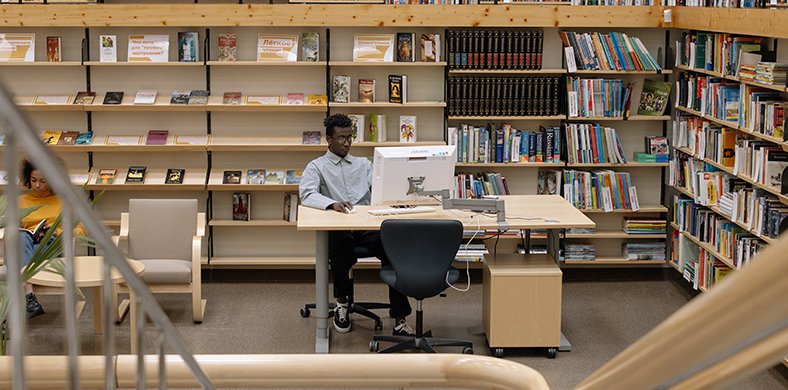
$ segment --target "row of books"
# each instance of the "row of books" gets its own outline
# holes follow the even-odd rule
[[[741,135],[739,132],[726,128],[693,115],[679,112],[673,124],[673,139],[676,147],[683,147],[689,149],[692,155],[711,160],[721,165],[728,167],[733,167],[734,163],[734,156],[736,139]]]
[[[733,173],[737,175],[743,175],[765,186],[781,188],[783,181],[788,180],[784,175],[788,166],[788,153],[778,146],[768,141],[751,140],[740,136],[736,140],[734,157]]]
[[[675,267],[681,272],[683,277],[692,284],[694,289],[706,290],[712,287],[728,275],[733,269],[729,267],[724,263],[720,261],[703,248],[697,245],[689,239],[681,235],[679,231],[674,231],[673,236],[673,251],[671,260]]]
[[[458,76],[448,78],[448,110],[450,116],[554,116],[560,113],[561,99],[560,76],[536,77],[521,76],[503,77],[478,77]]]
[[[487,172],[483,173],[459,173],[454,176],[454,184],[450,192],[451,198],[464,199],[470,199],[483,198],[484,196],[499,195],[510,195],[509,189],[505,178],[502,174],[493,172]]]
[[[666,260],[666,244],[663,242],[628,242],[622,244],[622,255],[625,260],[653,260],[662,261]]]
[[[761,189],[745,188],[739,187],[733,191],[724,193],[720,198],[719,205],[719,211],[734,222],[739,222],[748,227],[750,231],[760,236],[772,238],[779,236],[781,228],[788,216],[788,211],[784,205],[772,195]]]
[[[353,142],[385,142],[387,139],[387,114],[382,114],[347,114],[352,122],[351,126],[353,137]],[[415,143],[417,140],[417,117],[414,115],[400,115],[398,131],[399,137],[399,142],[410,143]],[[319,132],[312,138],[318,141],[310,143],[320,143],[320,133]]]
[[[739,116],[738,123],[740,128],[749,131],[762,134],[780,139],[784,138],[786,102],[778,92],[748,85],[741,84]]]
[[[232,198],[232,220],[237,221],[251,221],[252,193],[233,193]],[[284,221],[293,222],[297,222],[297,213],[300,200],[298,194],[294,193],[284,193],[283,218]]]
[[[623,80],[617,79],[587,79],[569,76],[567,80],[567,91],[568,113],[569,117],[617,117],[628,116],[632,93],[635,83],[624,84]]]
[[[388,75],[388,101],[391,103],[398,103],[402,104],[408,102],[407,95],[407,75]],[[347,103],[351,102],[351,77],[346,75],[337,75],[333,77],[332,92],[333,102],[342,103]],[[374,79],[358,79],[358,92],[357,101],[360,103],[373,103],[376,101],[375,94],[375,86],[376,84]]]
[[[259,169],[248,169],[244,176],[243,171],[237,170],[224,170],[222,178],[222,184],[242,184],[242,176],[245,177],[245,184],[260,185],[284,185],[282,184],[295,185],[300,184],[303,172],[304,171],[299,169],[283,170]]]
[[[626,34],[617,32],[605,33],[594,32],[588,33],[579,33],[568,31],[560,31],[559,35],[566,50],[568,69],[593,70],[644,71],[654,71],[662,69],[643,44],[638,37],[630,37]]]
[[[761,51],[764,44],[764,38],[721,33],[715,33],[691,30],[683,32],[680,40],[676,40],[676,65],[683,65],[691,68],[702,69],[716,72],[725,75],[736,76],[740,68],[740,61],[748,62],[746,53],[757,53]]]
[[[263,95],[249,94],[244,96],[241,92],[225,92],[223,95],[222,104],[227,105],[302,105],[306,104],[313,105],[325,105],[327,101],[324,94],[287,93],[286,95]],[[37,105],[65,105],[69,104],[90,105],[94,103],[96,92],[86,91],[79,91],[75,96],[67,94],[57,95],[35,95],[30,104]],[[169,105],[207,105],[209,98],[209,90],[173,90],[170,96]],[[132,104],[137,105],[154,105],[159,91],[155,89],[140,89],[136,93]],[[104,96],[102,104],[107,105],[118,105],[122,104],[125,91],[107,91]]]
[[[788,64],[784,63],[768,62],[759,62],[755,68],[754,80],[761,83],[772,85],[785,86],[788,78]]]
[[[532,162],[560,162],[561,149],[560,132],[558,127],[541,128],[537,131],[530,131],[513,129],[510,124],[504,124],[496,129],[494,123],[484,127],[463,124],[458,127],[448,127],[448,145],[457,145],[457,163],[509,163]]]
[[[667,222],[663,219],[636,217],[625,217],[622,221],[622,231],[628,234],[665,234],[666,232]]]
[[[595,260],[596,256],[595,246],[591,244],[586,244],[564,243],[564,261],[591,261]]]
[[[637,191],[628,172],[616,172],[609,170],[604,170],[589,172],[573,170],[563,170],[563,195],[565,199],[578,209],[600,209],[606,211],[611,211],[615,209],[624,209],[639,210]]]
[[[564,127],[567,145],[567,163],[602,163],[625,164],[627,160],[620,140],[615,129],[597,124],[567,123]]]
[[[448,30],[447,37],[448,65],[450,69],[541,69],[544,34],[542,30],[511,30],[473,29],[471,30]]]
[[[697,76],[692,74],[680,73],[676,81],[677,91],[676,105],[699,111],[702,115],[706,115],[738,125],[741,101],[741,89],[739,84],[724,79],[708,76]]]
[[[146,135],[104,135],[103,140],[103,145],[206,145],[210,144],[212,137],[209,135],[174,135],[170,137],[169,130],[149,130]],[[42,142],[49,145],[89,145],[93,144],[94,133],[90,131],[83,132],[63,130],[45,130],[39,135]],[[313,144],[317,145],[321,144],[322,135],[321,131],[302,131],[302,144],[306,145]],[[404,134],[411,136],[406,141],[401,138],[401,142],[414,142],[416,133],[415,122],[415,117],[413,117],[413,126],[405,128]],[[354,122],[354,135],[357,135],[355,124],[360,123],[363,129],[365,115],[361,114],[350,114],[360,118],[361,122]],[[407,116],[400,116],[401,123],[407,123]],[[4,144],[5,136],[0,133],[0,145]],[[367,132],[363,131],[358,135],[365,137]],[[363,140],[364,138],[357,138],[353,141]]]
[[[129,166],[124,183],[145,184],[147,168],[146,166]],[[96,174],[94,184],[101,185],[109,185],[115,183],[117,169],[99,169]],[[164,178],[163,184],[182,184],[186,173],[186,169],[174,168],[168,168]],[[86,184],[89,180],[90,174],[85,175],[81,175],[71,176],[72,183],[80,185]]]

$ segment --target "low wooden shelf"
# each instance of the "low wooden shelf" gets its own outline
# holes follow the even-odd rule
[[[222,227],[296,227],[296,223],[282,220],[255,220],[247,221],[225,220],[211,220],[208,224],[209,226]]]
[[[448,64],[445,62],[424,62],[420,61],[408,62],[365,62],[343,61],[330,61],[329,65],[333,67],[440,67],[444,67]]]
[[[567,163],[567,167],[574,168],[599,168],[603,167],[622,168],[639,168],[662,167],[668,167],[670,163],[666,162],[652,163],[644,163],[631,161],[624,164],[600,163]]]
[[[626,233],[622,231],[598,231],[594,233],[581,234],[567,233],[564,237],[568,239],[583,239],[587,238],[592,239],[666,239],[666,233],[650,234],[636,234]]]
[[[107,67],[130,66],[134,67],[138,66],[149,67],[198,67],[204,65],[203,61],[195,62],[180,62],[176,61],[160,62],[124,61],[110,62],[90,61],[86,61],[83,65],[94,66]]]
[[[115,177],[112,184],[95,184],[96,180],[100,171],[108,168],[92,168],[86,189],[93,190],[134,191],[205,191],[206,169],[186,168],[184,179],[182,184],[165,184],[166,173],[167,169],[155,168],[147,168],[144,183],[125,183],[126,176],[128,172],[128,167],[118,168],[116,170]]]
[[[580,209],[581,212],[586,213],[659,213],[668,212],[668,210],[665,206],[659,205],[642,205],[640,209],[636,211],[629,209],[613,209],[612,211],[608,212],[602,209]]]
[[[666,75],[672,74],[672,70],[668,69],[664,69],[660,70],[639,70],[633,71],[611,70],[579,70],[572,72],[567,72],[570,76],[575,74],[588,75],[598,74],[599,75],[661,75],[659,74]]]
[[[567,116],[563,115],[557,115],[555,116],[449,116],[448,119],[451,120],[468,120],[491,121],[534,121],[557,120],[565,120]]]
[[[83,65],[81,61],[62,61],[58,62],[38,61],[33,62],[0,62],[0,67],[65,67],[77,67]]]
[[[510,74],[534,75],[545,74],[553,75],[554,74],[562,74],[567,73],[565,69],[556,68],[554,69],[450,69],[449,74],[480,74],[487,75]]]
[[[669,115],[658,116],[636,115],[626,117],[568,117],[567,120],[572,121],[667,121],[672,119]]]
[[[333,108],[439,108],[446,107],[446,102],[419,102],[397,103],[382,102],[364,103],[357,102],[343,103],[330,102],[329,106]]]
[[[607,258],[601,257],[594,260],[571,260],[562,262],[562,267],[570,268],[573,266],[624,266],[661,266],[665,264],[666,260],[629,260],[622,258]]]
[[[282,67],[286,66],[289,67],[293,66],[300,67],[323,67],[327,66],[327,61],[316,61],[312,62],[306,61],[281,61],[277,62],[271,61],[207,61],[205,65],[214,66],[227,66],[231,67],[240,66],[251,66],[274,67]]]
[[[564,166],[563,162],[556,163],[542,162],[519,162],[517,163],[456,163],[454,167],[471,168],[532,168],[547,167],[560,168]]]

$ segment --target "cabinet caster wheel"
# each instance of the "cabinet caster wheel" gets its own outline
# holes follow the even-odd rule
[[[463,354],[467,354],[471,355],[475,353],[471,347],[465,347],[462,352]]]
[[[494,348],[493,351],[493,356],[499,358],[503,358],[504,356],[504,352],[503,348]]]
[[[300,314],[302,318],[306,318],[310,317],[311,312],[310,309],[306,308],[301,308],[300,310]]]
[[[547,357],[550,359],[555,359],[557,355],[558,349],[554,347],[550,347],[552,348],[547,348]]]
[[[369,342],[369,348],[370,352],[378,352],[379,348],[379,342],[374,340]]]

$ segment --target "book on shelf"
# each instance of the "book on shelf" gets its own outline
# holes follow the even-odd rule
[[[157,96],[157,89],[139,89],[135,95],[134,104],[139,104],[150,105],[154,104]]]
[[[57,145],[75,145],[78,135],[79,137],[79,132],[77,131],[63,131],[60,136],[59,140],[57,141]]]
[[[292,93],[292,92],[286,94],[286,104],[289,105],[304,105],[305,103],[305,97],[303,93]]]
[[[571,261],[592,261],[596,259],[596,255],[595,246],[592,244],[583,244],[565,243],[564,246],[564,256],[563,260],[568,262]]]
[[[662,242],[646,242],[640,243],[628,242],[622,244],[622,252],[625,260],[659,260],[663,261],[666,260],[666,244]]]
[[[108,105],[117,105],[121,104],[123,99],[124,93],[123,91],[107,91],[104,97],[103,104]]]
[[[168,168],[166,174],[165,180],[165,184],[182,184],[184,180],[185,173],[185,169],[180,169]]]
[[[669,142],[667,137],[661,136],[644,136],[645,149],[646,153],[657,156],[669,156]]]
[[[638,109],[638,115],[653,116],[659,116],[663,115],[670,95],[670,91],[671,87],[669,82],[655,81],[647,78],[644,82],[640,98],[640,103]]]
[[[752,53],[744,51],[740,51],[738,59],[738,67],[736,70],[735,76],[742,80],[746,80],[751,81],[755,80],[756,74],[756,68],[758,64],[762,60],[762,55],[758,53]]]
[[[627,209],[635,211],[639,209],[639,203],[637,199],[637,192],[628,172],[616,172],[609,170],[599,170],[591,172],[572,170],[565,170],[563,174],[563,190],[564,198],[577,209],[589,209],[602,210],[609,212],[615,209]]]
[[[77,137],[75,143],[75,145],[88,145],[92,143],[93,133],[92,131],[88,131],[86,132],[81,132]]]
[[[375,103],[375,79],[359,79],[358,86],[358,103]]]
[[[130,166],[126,176],[125,183],[144,183],[147,167],[145,166]]]
[[[385,142],[387,134],[386,115],[384,114],[370,114],[370,123],[368,135],[368,141],[373,142]]]
[[[223,172],[223,177],[222,184],[241,184],[241,171],[227,170]]]
[[[247,95],[245,101],[245,105],[281,105],[281,96],[277,95]]]
[[[414,115],[400,115],[399,119],[399,142],[404,143],[415,143],[417,140],[417,117]]]
[[[562,89],[560,85],[561,76],[514,76],[506,77],[490,76],[451,76],[448,80],[448,110],[450,116],[554,116],[560,113]]]
[[[567,78],[568,90],[569,117],[621,117],[626,115],[629,111],[630,98],[634,83],[624,84],[622,79],[586,79],[571,76]]]
[[[587,70],[647,71],[656,71],[662,69],[639,38],[635,37],[630,37],[626,34],[617,32],[603,33],[598,32],[580,33],[568,31],[560,31],[559,35],[564,47],[571,47],[574,53],[576,69]]]
[[[198,58],[199,36],[198,32],[178,32],[178,62],[197,62]]]
[[[116,169],[100,169],[97,175],[96,179],[95,184],[104,185],[113,184],[115,177],[116,173]]]
[[[70,173],[69,176],[70,182],[75,185],[82,186],[86,185],[89,181],[90,175],[89,173]]]
[[[396,62],[415,62],[415,49],[414,45],[415,39],[415,33],[401,32],[396,34],[397,47],[397,51]]]
[[[96,94],[95,92],[81,91],[79,91],[76,96],[74,100],[74,104],[81,104],[86,105],[93,104]]]
[[[784,138],[785,114],[787,104],[779,92],[758,87],[746,85],[741,86],[739,118],[738,123],[739,127],[747,131],[757,133],[776,138],[780,140]]]
[[[321,131],[302,131],[302,144],[307,145],[319,145],[321,142]]]
[[[99,35],[99,58],[100,62],[117,62],[117,35]]]
[[[553,169],[539,169],[537,175],[537,195],[559,195],[559,188],[561,180],[562,171]]]
[[[61,36],[49,36],[46,38],[47,46],[47,62],[62,62],[61,41]]]
[[[250,221],[251,207],[251,193],[233,193],[233,212],[232,219],[235,221]]]
[[[10,48],[14,48],[14,50],[4,50],[0,51],[0,62],[35,62],[35,34],[21,33],[2,33],[0,36],[0,46]]]
[[[210,135],[175,135],[174,140],[174,144],[179,145],[207,145],[210,140]]]
[[[174,90],[171,95],[170,104],[173,105],[187,105],[189,101],[189,98],[191,94],[191,90]]]
[[[246,184],[264,184],[265,180],[266,170],[264,169],[248,169],[247,172]]]
[[[292,169],[286,171],[285,183],[284,184],[292,185],[296,185],[300,184],[303,173],[303,170],[299,169]]]
[[[235,33],[219,33],[218,36],[218,60],[221,62],[232,62],[237,61],[237,37]]]
[[[621,142],[615,129],[597,124],[571,123],[565,123],[564,128],[568,151],[567,155],[569,163],[603,164],[607,163],[614,164],[627,164],[626,154],[623,149]]]
[[[240,105],[242,101],[242,93],[240,92],[225,92],[223,95],[223,99],[222,104],[227,105]]]
[[[169,62],[169,35],[130,35],[128,39],[128,45],[127,62]]]
[[[105,145],[140,145],[142,136],[132,135],[107,135],[105,138]]]
[[[454,176],[454,182],[450,192],[452,198],[465,199],[476,199],[488,196],[509,195],[509,189],[505,178],[502,174],[494,172],[480,172],[475,174],[460,172]]]
[[[622,221],[622,228],[624,233],[631,234],[666,234],[667,223],[665,219],[641,217],[625,217]]]
[[[309,94],[307,100],[309,105],[327,105],[327,95],[323,94]]]
[[[49,145],[56,145],[58,142],[62,134],[62,130],[44,130],[41,136],[41,140],[44,144]]]
[[[36,95],[33,100],[32,104],[37,105],[65,105],[71,103],[72,95]]]
[[[743,36],[725,33],[715,33],[689,30],[681,33],[681,39],[676,41],[676,48],[677,52],[676,61],[677,65],[683,65],[691,68],[708,70],[724,75],[735,75],[739,67],[739,62],[742,57],[741,53],[753,53],[760,52],[764,41],[762,37]]]
[[[493,123],[482,127],[465,124],[455,127],[448,127],[448,145],[457,145],[457,163],[512,163],[541,162],[556,163],[560,162],[561,150],[560,127],[542,127],[537,131],[516,130],[506,123],[497,127]]]
[[[433,33],[425,33],[421,35],[421,62],[439,62],[441,57],[441,48],[440,35]]]
[[[351,121],[351,127],[353,142],[363,142],[367,140],[366,133],[366,114],[347,114]]]
[[[280,185],[285,184],[285,171],[281,170],[267,170],[266,172],[264,184],[269,185]]]
[[[353,62],[392,62],[394,58],[395,37],[394,34],[355,34],[354,38],[353,57]]]
[[[209,91],[205,90],[192,90],[189,95],[187,103],[189,105],[207,105],[209,96]]]
[[[320,55],[320,37],[319,33],[313,32],[305,32],[301,34],[302,46],[302,61],[309,62],[315,62],[319,61]]]
[[[163,145],[167,144],[169,134],[169,130],[149,130],[146,137],[145,144],[148,145]]]
[[[755,81],[768,85],[772,85],[785,87],[788,74],[788,63],[764,62],[760,62],[756,65],[755,72]]]
[[[299,36],[287,34],[259,34],[257,46],[257,61],[266,62],[288,62],[297,61],[298,53]]]
[[[407,75],[388,75],[388,95],[390,103],[401,103],[399,104],[407,103]]]
[[[300,201],[299,195],[296,193],[284,193],[283,220],[290,222],[297,222],[297,212]]]
[[[333,86],[332,90],[333,94],[333,101],[340,103],[350,103],[350,84],[351,80],[350,76],[344,75],[335,75],[333,78]]]

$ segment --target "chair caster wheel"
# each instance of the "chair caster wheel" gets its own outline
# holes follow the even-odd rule
[[[547,357],[550,359],[555,359],[557,355],[558,349],[554,347],[549,347],[551,348],[547,348]]]
[[[194,324],[201,324],[204,322],[201,320],[197,321],[193,321]]]
[[[503,358],[504,356],[504,352],[503,348],[494,348],[493,351],[493,356],[499,358]]]
[[[300,310],[300,314],[302,318],[306,318],[310,317],[311,311],[307,308],[301,308]]]
[[[467,354],[471,355],[475,353],[471,347],[465,347],[462,352],[463,354]]]
[[[379,342],[374,340],[369,342],[369,348],[370,352],[378,352],[379,348]]]

